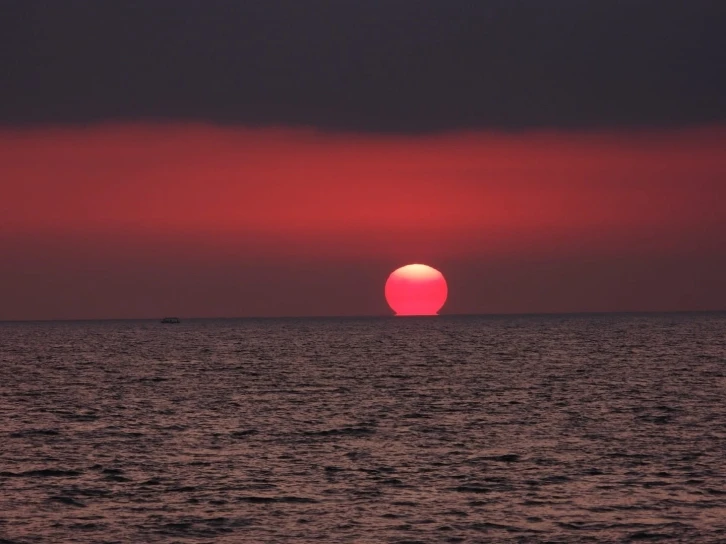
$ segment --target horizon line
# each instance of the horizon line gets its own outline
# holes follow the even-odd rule
[[[289,320],[298,319],[399,319],[422,318],[429,319],[437,317],[441,318],[456,317],[536,317],[559,316],[596,316],[619,315],[663,315],[694,314],[713,314],[726,313],[726,308],[717,310],[635,310],[613,311],[583,311],[561,312],[523,312],[501,313],[460,313],[429,315],[364,314],[328,315],[290,315],[268,316],[217,316],[213,317],[175,316],[182,320],[191,320],[195,321],[208,320],[266,320],[285,319]],[[40,323],[63,322],[116,321],[159,321],[166,316],[158,317],[139,317],[65,318],[33,319],[0,319],[0,323]]]

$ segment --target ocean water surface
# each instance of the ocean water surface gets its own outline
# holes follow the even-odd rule
[[[171,326],[152,321],[0,323],[0,543],[69,542],[347,542],[354,543],[475,542],[726,542],[726,313],[580,316],[190,320]]]

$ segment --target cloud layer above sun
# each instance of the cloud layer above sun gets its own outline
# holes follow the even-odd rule
[[[4,189],[2,220],[5,226],[23,231],[46,230],[143,231],[147,233],[213,232],[231,239],[251,236],[291,238],[297,242],[335,240],[342,236],[415,239],[418,233],[475,240],[498,247],[503,240],[517,248],[526,238],[546,242],[547,236],[586,239],[615,236],[628,230],[627,238],[638,238],[638,230],[674,233],[715,227],[724,221],[718,197],[724,195],[726,130],[708,129],[664,133],[530,133],[516,134],[458,133],[426,137],[382,137],[279,130],[235,130],[193,125],[107,125],[84,129],[8,131],[0,133],[0,158]]]

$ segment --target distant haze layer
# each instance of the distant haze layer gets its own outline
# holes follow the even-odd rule
[[[199,316],[387,314],[382,288],[390,271],[404,264],[423,261],[443,271],[449,283],[449,300],[441,313],[726,309],[726,157],[726,129],[716,126],[665,131],[501,132],[460,132],[414,136],[322,132],[313,130],[226,128],[200,124],[105,124],[87,127],[0,129],[0,319],[151,317],[167,313]]]

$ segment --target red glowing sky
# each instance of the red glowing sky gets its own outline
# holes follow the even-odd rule
[[[422,261],[441,270],[449,282],[448,313],[726,309],[726,153],[726,128],[710,127],[667,131],[589,132],[452,133],[426,136],[357,135],[300,130],[223,128],[205,125],[108,124],[81,128],[3,129],[0,133],[0,319],[115,317],[152,317],[162,314],[209,316],[268,315],[387,314],[382,288],[388,274],[399,265]]]

